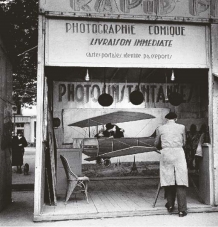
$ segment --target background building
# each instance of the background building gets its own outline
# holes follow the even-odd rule
[[[36,109],[34,105],[31,109],[27,108],[22,108],[21,113],[23,114],[17,114],[17,112],[12,109],[13,119],[13,131],[15,132],[16,136],[18,132],[22,132],[27,141],[30,147],[31,146],[35,146],[36,138]]]

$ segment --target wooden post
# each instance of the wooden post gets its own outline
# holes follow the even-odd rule
[[[41,214],[41,210],[44,203],[44,189],[43,184],[44,178],[43,171],[42,166],[43,168],[43,125],[44,123],[43,118],[44,110],[43,112],[44,104],[44,41],[45,43],[44,36],[44,27],[45,19],[43,16],[39,15],[38,26],[38,61],[37,82],[37,119],[36,140],[36,145],[35,166],[35,174],[34,195],[34,217],[39,215]]]
[[[49,147],[50,159],[51,169],[52,183],[52,187],[54,199],[54,205],[57,205],[56,192],[56,176],[55,157],[55,148],[54,133],[53,124],[52,120],[53,120],[51,111],[52,110],[48,109],[48,133]]]
[[[50,207],[52,205],[51,200],[51,195],[49,183],[48,173],[47,172],[47,168],[45,168],[46,180],[47,188],[48,192],[48,196]]]
[[[209,96],[208,115],[210,120],[209,125],[210,135],[212,135],[211,138],[212,152],[210,160],[211,178],[212,178],[210,182],[213,194],[212,196],[213,198],[213,204],[210,205],[218,205],[218,130],[217,126],[218,122],[218,54],[217,50],[218,40],[218,24],[212,24],[210,33],[211,39],[211,51],[210,55],[211,57],[210,61],[212,65],[211,64],[211,68],[209,71]]]
[[[154,208],[156,204],[158,197],[161,189],[161,185],[159,182],[158,186],[158,190],[157,188],[155,199],[154,202],[152,206]]]

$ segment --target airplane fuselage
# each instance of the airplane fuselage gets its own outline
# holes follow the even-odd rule
[[[148,148],[150,151],[149,147],[153,147],[154,141],[154,137],[138,137],[131,138],[133,137],[121,138],[107,138],[103,137],[103,138],[96,139],[98,138],[85,138],[83,141],[83,153],[92,158],[96,158],[104,154],[109,153],[113,151],[116,151],[133,147],[137,147],[138,146]],[[128,155],[128,154],[129,153],[125,154]],[[106,158],[111,158],[109,157],[108,157]]]

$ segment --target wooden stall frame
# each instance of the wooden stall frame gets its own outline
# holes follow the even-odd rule
[[[213,117],[214,119],[213,112],[214,107],[213,104],[213,78],[212,73],[211,66],[210,66],[208,74],[208,90],[209,94],[208,99],[209,97],[208,110],[208,121],[210,140],[210,145],[211,145],[209,149],[209,167],[210,185],[211,185],[210,190],[210,205],[212,205],[212,206],[216,204],[215,201],[215,196],[214,179],[214,170],[213,166],[214,166],[213,160],[214,156],[212,152],[213,152],[213,149],[211,149],[213,146],[213,138],[214,134]],[[211,107],[213,108],[210,108]]]
[[[39,20],[38,51],[38,61],[37,84],[37,134],[36,145],[35,168],[35,177],[34,200],[34,219],[37,220],[37,218],[41,213],[42,207],[44,204],[44,183],[45,179],[44,160],[44,141],[46,138],[46,130],[47,124],[46,120],[48,112],[46,110],[48,101],[47,98],[48,93],[46,92],[47,86],[46,88],[47,83],[45,83],[46,79],[44,74],[45,62],[45,22],[46,18],[42,15],[39,15]],[[217,157],[218,151],[216,153],[215,150],[218,146],[213,139],[217,132],[216,129],[216,124],[215,115],[217,111],[218,101],[216,104],[215,101],[218,100],[214,98],[214,94],[217,94],[218,91],[215,92],[215,88],[218,87],[218,82],[216,87],[214,84],[214,80],[212,72],[212,52],[211,41],[213,34],[208,25],[206,34],[207,38],[207,46],[206,50],[209,52],[207,53],[208,59],[208,89],[209,93],[208,116],[208,122],[210,131],[212,148],[211,154],[210,167],[210,173],[211,179],[210,181],[212,188],[210,192],[211,194],[211,205],[218,205],[218,197],[217,193],[218,183],[218,169],[216,169],[217,161],[214,160]]]
[[[209,104],[213,108],[208,108],[210,112],[209,112],[212,117],[212,124],[210,129],[211,135],[211,142],[212,146],[211,159],[210,161],[212,166],[212,175],[213,179],[211,182],[211,186],[214,194],[213,195],[213,203],[214,205],[218,205],[218,132],[217,128],[218,120],[217,112],[218,108],[218,75],[216,74],[218,69],[218,55],[217,51],[218,39],[218,25],[216,24],[212,24],[211,27],[211,36],[210,34],[211,40],[211,46],[210,44],[211,52],[211,61],[210,82],[210,88],[209,86],[211,100]]]
[[[36,140],[36,144],[35,167],[35,174],[34,197],[34,218],[39,215],[40,215],[42,208],[44,204],[44,164],[43,160],[45,147],[43,145],[43,139],[45,139],[45,135],[46,135],[45,131],[43,127],[45,123],[44,114],[44,87],[45,83],[44,68],[44,58],[45,54],[44,53],[45,49],[44,45],[45,35],[45,31],[44,27],[45,25],[45,21],[43,16],[39,15],[38,26],[38,32],[39,30],[38,39],[38,61],[37,84],[37,119]]]
[[[209,132],[211,140],[210,142],[212,145],[213,141],[212,139],[213,137],[213,132],[212,127],[213,129],[213,91],[212,93],[213,87],[212,68],[211,60],[212,58],[211,41],[210,36],[211,38],[211,30],[209,26],[207,26],[207,35],[206,39],[207,43],[207,49],[206,47],[207,53],[208,58],[209,56],[208,62],[209,68],[208,73],[208,119]],[[210,200],[210,205],[214,205],[214,199],[213,180],[213,170],[212,165],[213,167],[212,156],[212,151],[213,150],[209,149],[210,155],[209,153],[210,159],[209,167],[210,183],[211,185],[209,195],[210,193],[211,202]],[[210,107],[212,107],[212,108],[209,108]]]

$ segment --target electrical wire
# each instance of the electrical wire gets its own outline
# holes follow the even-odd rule
[[[29,49],[25,51],[20,54],[17,55],[18,57],[34,49],[38,47],[38,46],[39,45],[35,46],[34,47]]]
[[[16,104],[11,102],[7,100],[6,100],[1,97],[0,98],[1,100],[8,103],[12,105],[14,105]]]

